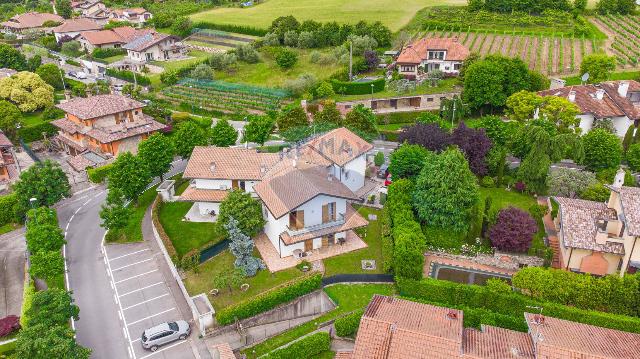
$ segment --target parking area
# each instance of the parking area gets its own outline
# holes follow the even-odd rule
[[[124,325],[123,332],[130,344],[130,357],[134,359],[153,358],[176,358],[180,359],[195,358],[191,343],[192,338],[167,344],[161,347],[155,352],[143,349],[141,343],[141,336],[144,330],[164,322],[179,320],[188,320],[191,318],[183,318],[171,291],[161,270],[158,262],[163,260],[161,254],[154,254],[148,243],[141,243],[105,246],[105,259],[118,305],[120,318]]]

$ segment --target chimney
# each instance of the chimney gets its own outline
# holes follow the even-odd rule
[[[626,97],[627,95],[628,90],[629,86],[629,82],[627,81],[620,81],[618,85],[618,94],[622,97]]]
[[[596,96],[596,99],[601,100],[603,100],[604,94],[605,93],[604,89],[597,89],[595,96]]]
[[[210,169],[212,173],[216,173],[215,172],[216,165],[215,162],[211,162],[210,165]]]
[[[615,176],[614,181],[612,185],[613,188],[619,189],[623,186],[625,177],[625,171],[621,168],[619,168]]]
[[[295,168],[297,168],[297,159],[294,158],[292,161],[292,166]]]
[[[575,91],[574,91],[570,91],[569,93],[568,100],[573,103],[574,101],[575,103],[576,93]]]

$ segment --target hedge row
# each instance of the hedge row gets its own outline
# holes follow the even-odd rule
[[[98,59],[102,59],[114,56],[120,55],[124,55],[128,52],[125,49],[121,48],[96,48],[92,51],[91,56],[94,58]]]
[[[207,22],[200,22],[193,24],[192,29],[210,29],[223,31],[255,36],[263,36],[267,34],[269,30],[265,29],[247,26],[226,24],[215,24]]]
[[[426,239],[422,231],[420,224],[416,221],[413,211],[411,194],[413,193],[413,183],[407,179],[401,179],[391,184],[388,191],[388,196],[385,208],[387,207],[390,214],[391,222],[391,234],[393,238],[393,266],[395,274],[402,277],[411,278],[422,278],[424,259],[423,251],[426,245]]]
[[[513,286],[521,290],[523,294],[539,299],[576,307],[632,316],[640,316],[640,274],[629,274],[622,277],[611,275],[603,277],[596,277],[586,274],[574,273],[562,270],[533,267],[528,267],[517,272],[512,279]]]
[[[377,114],[376,117],[377,124],[381,125],[388,124],[394,124],[415,123],[417,118],[424,113],[428,113],[439,114],[439,111],[430,111],[408,112],[401,112],[381,114]]]
[[[87,174],[90,181],[94,183],[103,183],[112,167],[112,163],[107,165],[95,168],[91,168],[87,170]]]
[[[357,95],[372,94],[372,84],[373,86],[373,93],[384,91],[385,87],[385,79],[381,78],[373,81],[367,82],[349,82],[341,81],[336,79],[332,79],[331,82],[333,88],[336,93],[347,95]]]
[[[219,325],[225,325],[233,323],[236,319],[241,319],[248,318],[272,309],[279,305],[290,301],[296,298],[321,288],[321,274],[311,274],[286,283],[256,296],[251,299],[232,305],[217,312],[216,317]]]
[[[383,208],[380,219],[381,225],[381,238],[382,244],[381,249],[383,257],[382,268],[384,272],[388,273],[392,272],[393,268],[393,256],[394,244],[392,235],[391,230],[391,217],[389,211],[386,206]],[[387,195],[381,194],[380,200],[382,205],[383,196],[384,195],[385,206],[387,201],[386,196]]]
[[[147,86],[151,84],[151,82],[149,78],[143,75],[139,74],[134,74],[132,71],[124,70],[121,71],[112,69],[107,69],[106,72],[107,75],[129,82],[133,83],[137,81],[137,84],[143,86]]]
[[[358,330],[360,322],[364,312],[364,308],[353,312],[349,314],[339,318],[334,321],[334,326],[336,331],[336,335],[343,337],[354,337]]]
[[[24,142],[29,143],[34,141],[38,141],[43,139],[43,133],[46,133],[47,137],[55,136],[58,132],[58,129],[50,123],[46,122],[35,125],[30,126],[22,127],[17,131],[18,137],[22,139]]]
[[[159,217],[159,212],[163,204],[163,200],[158,195],[152,205],[152,221],[161,239],[169,257],[173,260],[174,264],[179,261],[179,258],[176,250],[171,240],[164,230],[164,229],[160,222]]]
[[[15,193],[11,193],[11,194],[0,196],[0,208],[3,210],[0,210],[0,226],[6,225],[6,224],[18,222],[18,218],[17,209],[18,201],[17,197]]]
[[[422,300],[427,300],[432,303],[448,307],[457,307],[464,306],[476,309],[484,309],[495,313],[522,319],[525,312],[532,312],[531,307],[543,307],[545,315],[557,318],[586,324],[629,332],[640,333],[640,319],[621,315],[580,309],[555,303],[538,301],[515,292],[499,292],[483,286],[460,284],[447,281],[442,281],[429,278],[418,280],[397,277],[396,282],[401,295]]]
[[[305,359],[314,357],[323,352],[330,350],[330,337],[328,332],[319,332],[305,337],[297,341],[286,347],[275,350],[266,355],[265,358],[276,359]]]

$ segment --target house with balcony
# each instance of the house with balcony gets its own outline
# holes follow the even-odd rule
[[[109,48],[119,48],[137,38],[153,31],[152,29],[138,29],[128,26],[124,26],[107,30],[95,31],[87,31],[81,32],[78,38],[82,48],[88,52],[92,52],[96,48],[108,49]]]
[[[637,130],[640,120],[640,82],[629,80],[622,81],[609,81],[598,84],[591,84],[565,87],[537,92],[541,96],[556,96],[564,98],[573,103],[579,108],[581,113],[577,117],[579,121],[579,126],[583,134],[587,133],[599,122],[607,119],[611,121],[619,137],[624,137],[630,126],[634,125]]]
[[[81,33],[97,32],[101,30],[102,26],[90,19],[84,18],[68,19],[62,24],[52,29],[57,42],[60,43],[64,42],[78,39]]]
[[[129,152],[136,153],[138,144],[152,134],[167,127],[142,112],[144,103],[119,95],[99,95],[86,98],[76,98],[55,106],[65,112],[65,117],[51,122],[59,131],[54,140],[64,151],[72,156],[77,156],[89,151],[110,156],[116,156],[123,152]]]
[[[441,71],[446,76],[457,76],[464,60],[469,56],[469,49],[459,42],[457,37],[452,38],[423,38],[403,48],[396,60],[395,66],[399,74],[408,79],[414,80],[419,78],[424,74],[437,70]]]
[[[188,49],[180,42],[178,37],[153,31],[137,37],[121,47],[127,50],[127,57],[123,60],[117,63],[110,65],[113,67],[135,71],[142,71],[146,64],[153,61],[167,61],[187,58]]]
[[[104,4],[102,0],[82,0],[80,1],[72,1],[71,6],[74,12],[84,17],[88,15],[96,13],[98,11],[102,11],[107,9],[106,5]]]
[[[570,198],[554,197],[559,206],[558,216],[556,220],[560,245],[561,266],[566,270],[597,275],[604,275],[617,273],[621,276],[628,272],[634,273],[640,266],[640,222],[640,188],[623,186],[624,180],[624,170],[619,170],[612,185],[608,186],[611,192],[608,202],[604,203]]]

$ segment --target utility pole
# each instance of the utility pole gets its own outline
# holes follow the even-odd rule
[[[349,81],[352,81],[352,76],[353,78],[352,71],[352,64],[353,48],[353,44],[351,40],[350,42],[350,50],[349,67]]]

